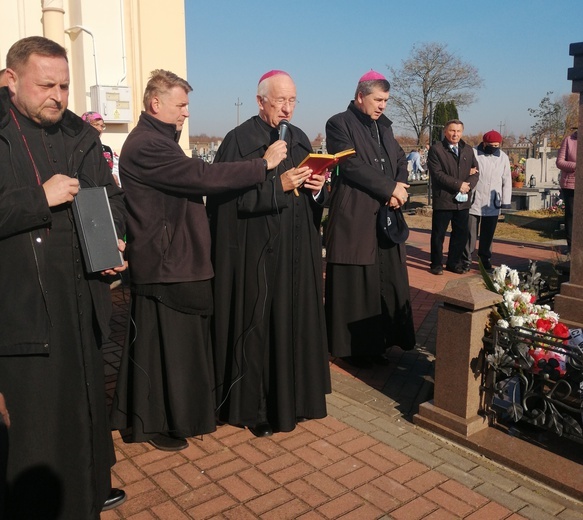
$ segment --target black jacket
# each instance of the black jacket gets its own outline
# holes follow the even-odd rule
[[[51,227],[52,216],[42,185],[37,184],[31,161],[20,150],[21,137],[9,112],[10,102],[8,88],[1,88],[0,93],[0,291],[0,355],[48,354],[50,350],[49,333],[51,313],[44,296],[46,279],[50,274],[50,268],[44,261],[45,242],[35,240],[36,230]],[[113,178],[104,158],[97,131],[67,109],[60,124],[67,155],[68,171],[63,173],[79,176],[83,187],[85,179],[90,185],[106,186],[118,236],[123,237],[125,230],[125,211],[121,190],[115,186]],[[111,306],[108,280],[97,274],[87,275],[96,316],[102,336],[108,337]]]
[[[444,139],[443,141],[435,143],[429,150],[427,163],[431,178],[433,198],[433,210],[454,210],[469,209],[472,203],[472,193],[479,179],[479,172],[470,176],[470,169],[479,167],[472,148],[461,139],[458,146],[459,153],[458,157],[450,150],[448,141]],[[466,202],[457,202],[455,198],[463,182],[469,182],[471,189]]]
[[[398,182],[407,182],[408,173],[405,154],[393,135],[392,122],[383,114],[377,121],[380,135],[389,160],[384,172],[381,168],[381,158],[378,145],[371,136],[372,118],[359,111],[352,101],[347,110],[330,118],[326,126],[326,140],[328,151],[333,154],[351,148],[356,150],[357,154],[341,163],[339,169],[339,176],[333,176],[329,223],[327,229],[327,261],[333,263],[360,265],[370,265],[377,261],[377,214],[380,206],[389,200]]]
[[[127,241],[128,247],[127,253],[133,283],[140,284],[189,282],[207,280],[213,277],[210,253],[210,234],[203,196],[243,188],[265,180],[265,168],[262,159],[233,164],[209,164],[200,159],[187,157],[177,142],[176,125],[164,123],[143,111],[137,125],[129,135],[121,151],[119,166],[121,179],[129,212]]]

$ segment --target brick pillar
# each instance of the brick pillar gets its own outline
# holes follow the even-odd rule
[[[578,127],[576,177],[575,185],[574,208],[569,283],[562,283],[560,294],[555,297],[554,309],[560,316],[561,320],[572,327],[583,328],[583,136],[578,134],[583,134],[583,42],[570,44],[570,55],[574,56],[574,67],[568,70],[568,79],[573,81],[572,92],[580,93]]]

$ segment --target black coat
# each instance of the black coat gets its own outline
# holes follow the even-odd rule
[[[46,354],[50,352],[48,337],[52,311],[46,304],[44,289],[50,270],[45,264],[45,242],[36,240],[36,230],[51,228],[52,215],[42,186],[37,183],[32,165],[22,145],[22,139],[11,117],[9,110],[10,105],[7,88],[1,88],[0,93],[0,260],[0,285],[3,294],[0,303],[0,355],[31,354]],[[67,156],[68,172],[61,172],[79,176],[82,186],[106,186],[118,237],[122,238],[124,234],[126,213],[121,190],[116,186],[104,158],[97,131],[67,109],[60,124],[63,133]],[[99,274],[85,275],[89,280],[92,299],[101,335],[105,339],[109,334],[109,322],[111,314],[111,304],[108,281]],[[23,285],[23,280],[35,282]]]
[[[479,178],[479,173],[470,175],[470,168],[478,168],[478,163],[472,148],[461,139],[458,145],[459,157],[454,154],[449,147],[449,142],[445,139],[436,143],[429,149],[427,165],[431,176],[433,199],[433,209],[440,210],[452,210],[469,209],[472,202],[472,193],[468,193],[468,201],[460,203],[455,198],[463,182],[469,182],[472,191],[475,187]]]
[[[389,200],[398,182],[407,182],[408,175],[406,156],[394,137],[390,120],[383,114],[377,121],[381,139],[388,156],[388,163],[384,164],[385,172],[381,168],[381,157],[378,145],[372,138],[370,128],[372,124],[371,118],[358,110],[352,102],[346,111],[338,114],[329,119],[326,126],[326,140],[328,151],[332,154],[355,147],[357,154],[341,163],[338,176],[333,175],[329,222],[326,234],[327,238],[326,245],[327,261],[333,263],[360,265],[369,265],[377,262],[377,214],[380,206]]]
[[[256,160],[243,165],[211,165],[200,159],[187,157],[177,142],[176,125],[164,123],[143,111],[136,127],[132,130],[123,146],[119,164],[121,181],[126,193],[126,201],[129,211],[127,243],[127,257],[129,261],[133,283],[140,284],[190,282],[212,279],[213,271],[210,259],[210,236],[203,196],[223,192],[229,188],[240,188],[263,179],[265,174],[264,161]]]
[[[215,313],[213,331],[216,360],[217,398],[221,405],[220,416],[231,423],[252,426],[257,423],[262,394],[267,394],[267,419],[277,430],[290,431],[295,427],[296,417],[320,418],[326,415],[325,393],[330,392],[330,382],[322,291],[322,264],[320,226],[322,208],[308,190],[300,189],[298,198],[291,192],[283,192],[279,175],[293,166],[297,166],[311,150],[309,138],[298,128],[290,124],[288,158],[274,170],[268,171],[266,180],[250,189],[208,199],[213,245]],[[268,146],[277,139],[277,132],[257,117],[253,117],[227,134],[217,154],[216,161],[244,161],[263,156]]]

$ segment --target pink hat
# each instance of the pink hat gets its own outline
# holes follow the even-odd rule
[[[103,120],[103,117],[98,113],[93,111],[89,111],[84,113],[81,117],[84,121],[90,123],[97,120]]]
[[[286,71],[274,69],[264,74],[261,77],[258,83],[259,84],[266,79],[276,75],[284,75],[289,76],[289,75]]]
[[[359,80],[359,82],[379,80],[385,80],[386,82],[386,78],[381,74],[371,69],[371,70],[363,75]]]
[[[493,143],[495,142],[502,143],[503,139],[501,134],[494,130],[490,130],[492,131],[486,132],[483,136],[483,142],[488,143]]]

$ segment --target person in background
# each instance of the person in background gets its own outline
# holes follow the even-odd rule
[[[575,180],[575,175],[577,155],[577,128],[571,128],[574,132],[563,139],[556,161],[556,166],[561,170],[560,177],[561,196],[565,205],[565,228],[567,243],[567,253],[571,250],[572,229],[574,202]]]
[[[459,274],[467,273],[467,268],[463,266],[462,257],[468,238],[468,220],[471,203],[471,191],[476,185],[479,178],[477,161],[472,148],[461,139],[464,126],[460,120],[455,119],[447,122],[444,127],[444,139],[432,145],[429,151],[427,165],[431,176],[433,205],[430,253],[430,273],[437,275],[443,275],[443,245],[447,229],[450,222],[452,228],[446,265],[446,270]]]
[[[207,205],[210,217],[215,271],[214,294],[216,309],[214,320],[214,349],[216,358],[218,415],[220,419],[234,425],[247,426],[256,437],[271,436],[274,431],[285,432],[292,431],[301,420],[325,417],[327,413],[325,395],[331,391],[322,290],[322,256],[320,224],[326,194],[324,189],[325,175],[312,175],[310,168],[297,166],[312,150],[306,133],[288,123],[288,157],[275,169],[269,168],[261,181],[251,188],[235,191],[223,197],[209,197]],[[259,113],[228,133],[218,151],[215,162],[238,161],[241,166],[262,155],[279,139],[278,128],[282,120],[291,121],[296,107],[296,87],[288,72],[273,70],[264,74],[258,82],[256,99]]]
[[[411,178],[414,180],[421,180],[421,175],[424,171],[421,164],[421,157],[420,150],[418,149],[416,150],[412,150],[407,156],[407,160],[411,166]]]
[[[123,352],[111,416],[114,427],[121,430],[130,429],[128,439],[135,442],[148,442],[158,450],[177,451],[188,447],[187,438],[209,433],[216,430],[213,362],[210,338],[210,318],[213,312],[211,248],[209,228],[203,197],[255,185],[265,179],[266,171],[275,168],[286,155],[286,142],[277,141],[252,160],[243,163],[209,164],[198,158],[188,157],[178,143],[183,126],[188,116],[189,94],[193,89],[186,80],[167,70],[157,69],[152,72],[144,93],[142,113],[137,124],[125,141],[120,158],[120,171],[129,213],[127,241],[128,257],[131,268],[131,319],[128,342]]]
[[[121,186],[119,175],[119,156],[108,146],[102,143],[103,154],[110,168],[115,181],[118,186]],[[99,113],[91,111],[84,113],[81,117],[86,122],[87,122],[99,132],[99,136],[101,140],[103,132],[106,128],[103,118]]]
[[[501,134],[495,130],[491,130],[483,135],[482,141],[474,150],[480,174],[473,193],[472,202],[469,212],[469,227],[468,240],[463,255],[463,265],[464,271],[469,271],[472,261],[472,256],[479,236],[479,244],[478,255],[486,271],[492,271],[492,244],[499,216],[502,208],[510,207],[512,192],[512,183],[509,158],[506,153],[501,150],[502,138]]]
[[[102,510],[113,508],[125,501],[125,492],[111,488],[111,470],[115,457],[105,398],[104,366],[100,346],[108,336],[111,311],[109,276],[122,271],[126,266],[89,275],[84,269],[79,234],[75,228],[71,205],[79,190],[79,179],[106,188],[118,238],[119,251],[123,251],[126,213],[122,192],[115,184],[102,154],[98,136],[80,118],[67,109],[70,79],[66,50],[55,42],[38,36],[19,39],[7,52],[5,77],[8,87],[0,88],[0,273],[0,389],[10,407],[10,420],[6,507],[0,517],[14,519],[29,518],[98,519]]]
[[[407,351],[415,347],[415,335],[406,262],[406,249],[404,243],[395,244],[378,230],[377,215],[382,205],[400,209],[408,200],[407,164],[404,152],[394,137],[392,123],[384,114],[389,96],[390,83],[379,73],[371,70],[359,79],[353,100],[345,111],[330,118],[326,126],[326,142],[330,154],[354,148],[356,155],[342,162],[337,175],[332,176],[332,192],[326,242],[327,259],[325,303],[330,350],[331,354],[358,368],[367,368],[374,364],[387,365],[386,350],[396,345]]]

